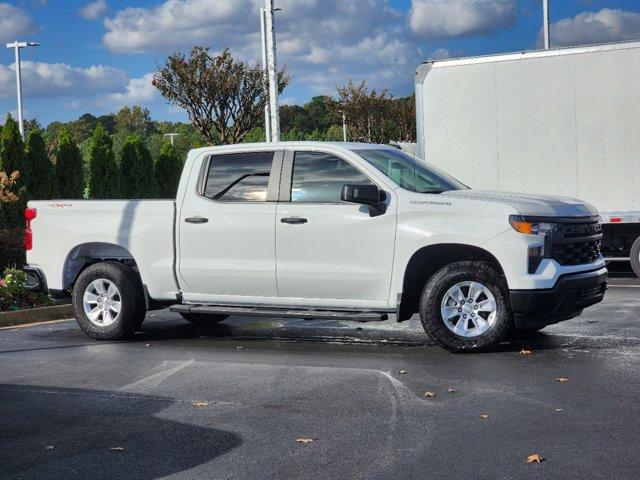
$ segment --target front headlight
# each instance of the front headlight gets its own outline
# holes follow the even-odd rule
[[[509,222],[514,229],[520,233],[532,235],[541,235],[543,236],[550,232],[553,232],[556,227],[556,223],[527,220],[525,217],[514,215],[509,216]]]

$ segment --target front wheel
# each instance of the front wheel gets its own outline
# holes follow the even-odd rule
[[[90,337],[101,340],[118,340],[128,337],[140,328],[146,313],[146,307],[143,288],[139,276],[132,268],[125,264],[117,262],[100,262],[90,266],[81,273],[74,285],[72,299],[76,320],[81,329]]]
[[[454,263],[444,267],[431,277],[423,290],[420,303],[420,315],[422,324],[429,337],[439,345],[452,352],[478,351],[492,347],[509,335],[513,329],[513,321],[508,298],[508,290],[502,276],[493,265],[487,262],[475,261],[464,261]]]

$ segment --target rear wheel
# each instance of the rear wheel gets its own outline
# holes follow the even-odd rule
[[[72,300],[77,323],[86,334],[93,338],[101,340],[120,340],[132,334],[140,328],[146,313],[145,299],[141,281],[138,275],[132,268],[125,264],[117,262],[101,262],[90,266],[81,273],[73,288]]]
[[[189,322],[195,325],[203,326],[216,324],[221,322],[228,318],[228,315],[214,314],[206,314],[184,313],[179,313],[183,318]]]
[[[513,329],[513,321],[508,299],[508,291],[502,276],[493,265],[487,262],[475,261],[464,261],[451,264],[441,269],[429,279],[422,293],[420,304],[420,317],[426,333],[439,345],[452,352],[462,352],[483,350],[495,345],[506,337]]]
[[[630,262],[633,270],[637,277],[640,277],[640,238],[636,239],[631,248],[630,255]]]

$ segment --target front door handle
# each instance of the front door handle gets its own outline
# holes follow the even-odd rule
[[[210,220],[207,218],[197,216],[199,217],[190,217],[185,219],[185,222],[195,224],[203,224],[208,222]]]
[[[285,218],[281,218],[281,222],[284,223],[297,225],[298,224],[303,224],[307,223],[308,220],[306,218],[296,217],[287,217]]]

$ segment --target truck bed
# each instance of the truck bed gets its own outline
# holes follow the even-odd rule
[[[80,258],[104,258],[128,256],[136,259],[142,278],[147,279],[146,287],[153,298],[169,298],[179,290],[174,275],[175,250],[174,243],[175,201],[168,200],[52,200],[29,202],[28,207],[37,209],[37,217],[30,223],[33,234],[33,248],[27,252],[27,261],[30,266],[39,268],[46,275],[48,290],[57,291],[67,290],[81,265]]]

